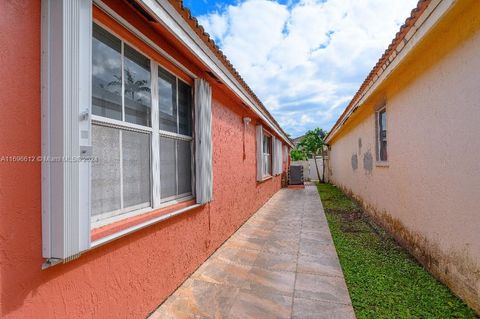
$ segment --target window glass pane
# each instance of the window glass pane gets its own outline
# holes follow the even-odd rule
[[[380,129],[381,131],[386,130],[386,111],[384,110],[379,113],[380,117]]]
[[[378,113],[378,119],[379,131],[378,135],[379,141],[379,157],[380,161],[387,161],[387,136],[386,123],[386,112],[387,111],[383,110]]]
[[[92,112],[93,114],[119,120],[122,120],[122,103],[121,90],[122,86],[121,69],[121,41],[94,23],[93,28],[92,51]]]
[[[263,144],[264,164],[264,175],[271,175],[271,136],[265,135],[264,134]]]
[[[150,135],[145,133],[122,130],[122,156],[124,207],[129,209],[127,211],[151,206],[151,196],[150,145]]]
[[[178,101],[179,123],[179,133],[185,135],[192,136],[192,94],[191,87],[181,81],[178,81]]]
[[[176,195],[176,167],[175,144],[175,140],[173,139],[161,136],[160,139],[160,173],[161,195],[161,199],[166,199],[172,196]]]
[[[264,137],[263,144],[264,142],[263,148],[263,152],[266,154],[271,154],[271,137],[266,135],[264,135]]]
[[[159,110],[160,122],[159,126],[160,130],[162,130],[177,133],[177,113],[176,90],[176,78],[161,68],[159,68],[159,80],[158,84],[159,88]]]
[[[91,193],[92,199],[92,217],[98,214],[120,210],[121,206],[120,169],[120,130],[118,129],[96,125],[92,125],[92,137],[93,155],[96,160],[92,162],[92,189]]]
[[[381,141],[380,144],[380,160],[383,161],[387,161],[387,141]]]
[[[179,195],[187,193],[191,193],[191,183],[192,179],[191,168],[191,141],[186,141],[178,140],[177,143],[178,172],[178,193]]]
[[[151,101],[150,68],[150,60],[132,48],[125,44],[124,47],[124,53],[125,57],[124,62],[124,82],[125,88],[124,92],[125,112],[125,121],[136,124],[147,126],[151,126]]]
[[[267,174],[270,175],[272,174],[271,167],[271,157],[269,154],[267,157],[267,162],[266,160],[267,166]]]

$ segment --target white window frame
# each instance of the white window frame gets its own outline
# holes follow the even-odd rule
[[[175,140],[176,141],[186,141],[190,142],[191,152],[191,193],[184,193],[171,196],[162,200],[161,197],[161,187],[159,187],[158,200],[160,204],[157,206],[168,206],[168,204],[178,203],[192,199],[195,193],[195,155],[194,150],[195,126],[193,93],[194,87],[185,81],[184,81],[177,75],[171,72],[166,68],[157,63],[156,64],[155,72],[157,72],[155,83],[157,85],[155,89],[156,99],[157,100],[155,106],[157,116],[155,120],[157,129],[153,131],[160,139],[160,136],[167,137]],[[189,86],[191,90],[191,132],[192,136],[172,132],[159,129],[158,81],[158,68],[161,67],[165,73],[166,72],[175,77],[176,81],[176,98],[177,132],[180,132],[179,109],[179,83],[180,81]],[[176,165],[176,193],[178,193],[178,168]],[[178,149],[176,146],[175,153],[176,162],[178,159]],[[158,155],[159,147],[156,154]],[[158,180],[160,181],[160,175]]]
[[[375,115],[375,121],[376,135],[375,133],[376,141],[376,160],[377,164],[381,165],[384,164],[388,164],[388,132],[387,128],[388,126],[386,124],[385,130],[387,133],[385,140],[387,143],[387,157],[384,161],[381,157],[381,131],[380,116],[382,112],[384,112],[386,117],[386,123],[387,121],[387,112],[386,105],[383,106],[376,110]]]
[[[150,180],[151,184],[150,205],[145,207],[145,203],[137,205],[138,209],[132,209],[132,207],[123,207],[119,210],[103,213],[92,217],[91,228],[93,229],[117,222],[121,220],[139,215],[157,209],[166,207],[193,199],[195,195],[195,169],[194,171],[195,156],[193,144],[194,142],[194,128],[193,95],[192,98],[192,117],[191,126],[192,136],[161,130],[159,127],[159,120],[158,71],[159,67],[174,77],[176,82],[177,131],[179,131],[179,107],[178,103],[179,97],[178,83],[181,81],[190,87],[193,93],[193,86],[182,79],[177,75],[161,65],[157,61],[133,44],[125,39],[106,25],[95,19],[91,22],[96,24],[117,38],[121,41],[122,93],[122,121],[97,115],[92,115],[92,124],[149,134],[151,143],[150,154]],[[125,121],[124,82],[124,58],[124,46],[127,45],[146,57],[150,61],[151,105],[151,127],[130,123]],[[171,196],[162,200],[161,198],[160,161],[160,136],[168,137],[176,140],[189,141],[191,146],[191,192]],[[178,167],[176,173],[177,194],[178,192]],[[122,207],[123,205],[123,191],[120,192]],[[177,149],[176,147],[175,158],[177,162]]]
[[[159,216],[154,216],[139,223],[92,241],[91,212],[91,186],[92,122],[134,130],[151,131],[153,141],[159,122],[152,120],[152,128],[92,115],[92,27],[95,22],[150,59],[152,71],[151,75],[156,81],[158,65],[153,59],[104,25],[93,19],[93,2],[155,51],[196,81],[198,77],[109,8],[96,0],[59,1],[55,0],[43,0],[41,11],[41,82],[42,142],[42,255],[46,259],[42,266],[43,270],[61,262],[67,262],[78,257],[83,252],[135,231],[199,207],[202,203],[196,203]],[[181,198],[164,203],[153,197],[153,210],[188,200],[188,198]],[[118,220],[152,211],[151,207],[117,216]],[[192,199],[196,193],[194,164],[196,155],[192,146]],[[195,119],[193,115],[198,106],[192,104],[192,136],[185,137],[195,141]],[[152,113],[158,104],[153,95],[158,94],[153,81],[152,86]],[[159,169],[153,166],[153,179],[159,181]],[[194,90],[193,86],[174,74],[177,79],[185,82]],[[204,144],[211,145],[211,139]],[[112,217],[111,222],[117,221]],[[152,114],[152,118],[159,116]]]

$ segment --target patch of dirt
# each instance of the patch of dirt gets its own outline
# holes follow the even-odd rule
[[[363,219],[364,215],[364,213],[361,209],[358,209],[350,211],[348,213],[344,214],[341,215],[342,220],[345,222],[351,222]]]
[[[365,227],[364,223],[369,224],[366,215],[360,207],[355,209],[326,209],[326,212],[332,214],[337,215],[340,219],[341,224],[340,228],[343,232],[354,233],[363,233],[369,231]]]
[[[359,212],[362,213],[362,210],[358,209],[353,209],[335,208],[326,208],[325,211],[326,213],[338,215],[348,215],[350,214]]]
[[[340,228],[342,232],[349,233],[364,233],[368,232],[367,230],[363,228],[363,229],[355,225],[345,224],[341,224]]]

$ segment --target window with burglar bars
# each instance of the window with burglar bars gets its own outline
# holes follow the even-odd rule
[[[192,122],[192,87],[160,66],[127,43],[98,24],[94,24],[92,46],[92,141],[94,161],[92,165],[92,224],[98,226],[115,217],[153,207],[156,199],[161,203],[192,197],[192,187],[193,169],[192,165],[193,145]],[[159,186],[155,187],[156,177],[159,177]]]
[[[378,161],[386,162],[388,160],[387,151],[387,126],[386,111],[385,107],[375,113],[377,114],[376,127],[377,125],[377,157]]]

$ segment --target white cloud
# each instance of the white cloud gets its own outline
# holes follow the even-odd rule
[[[293,136],[300,135],[307,130],[318,126],[328,130],[333,124],[369,72],[395,35],[418,0],[387,1],[383,0],[302,0],[285,5],[274,1],[262,0],[246,0],[199,18],[200,22],[217,42],[236,68],[281,124]]]

